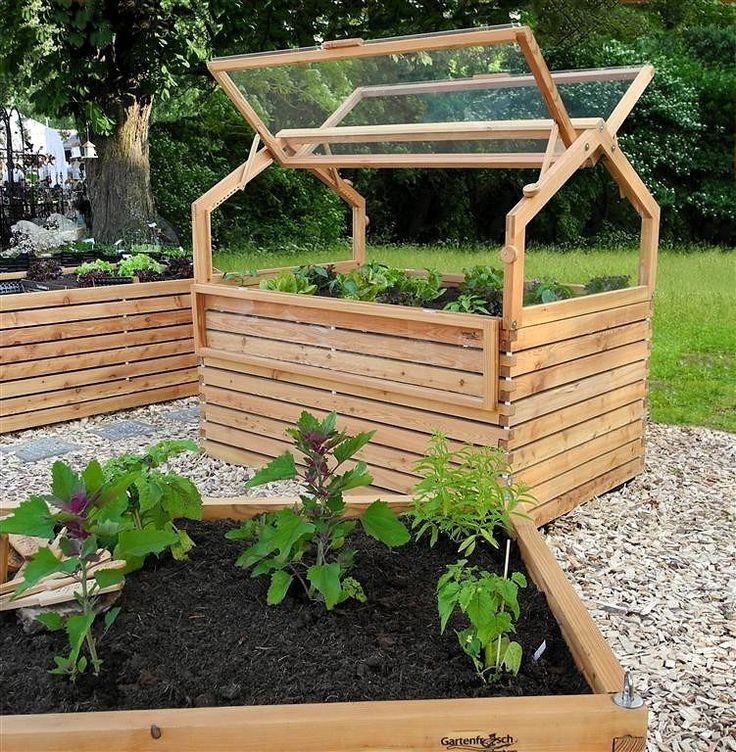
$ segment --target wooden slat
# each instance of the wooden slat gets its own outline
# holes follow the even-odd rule
[[[13,329],[2,332],[2,340],[5,345],[9,346],[77,339],[89,336],[93,337],[108,333],[130,332],[139,330],[184,324],[191,324],[191,310],[184,308],[179,310],[161,311],[152,313],[83,321],[62,322],[43,326],[33,326]]]
[[[8,312],[0,314],[0,330],[51,324],[59,322],[67,322],[106,318],[180,309],[188,309],[191,305],[191,296],[187,294],[125,300],[121,299],[101,303],[73,305],[69,305],[62,308],[46,308]]]
[[[534,348],[544,345],[648,319],[651,314],[651,303],[646,302],[564,319],[535,326],[525,327],[513,333],[505,332],[502,336],[502,350],[517,352],[525,349]]]
[[[0,384],[0,394],[2,398],[0,405],[0,412],[4,412],[5,399],[30,394],[28,405],[31,410],[39,394],[80,387],[86,385],[105,384],[137,376],[177,371],[186,368],[196,368],[198,358],[192,353],[175,355],[168,357],[157,357],[135,358],[134,347],[128,353],[130,360],[122,360],[112,365],[85,368],[81,362],[75,366],[81,370],[69,370],[41,376],[20,378]],[[126,356],[123,350],[121,357]]]
[[[602,372],[610,371],[617,367],[647,359],[649,355],[649,342],[640,341],[577,359],[564,364],[536,371],[500,383],[501,399],[513,399],[514,403],[530,395],[535,395],[558,386]]]
[[[159,373],[101,384],[96,384],[71,388],[28,397],[18,397],[6,399],[0,402],[0,409],[3,417],[52,408],[70,405],[88,400],[99,400],[109,397],[191,382],[196,376],[196,370],[191,367],[171,372]]]
[[[298,323],[270,318],[223,313],[208,311],[206,320],[208,329],[217,332],[235,333],[247,336],[239,338],[239,346],[231,340],[234,351],[244,350],[255,338],[338,349],[343,351],[403,360],[409,359],[417,363],[471,371],[482,372],[481,354],[477,347],[469,348],[428,341],[424,341],[421,348],[416,348],[417,340],[410,337],[391,336],[338,328],[332,325]],[[210,346],[222,349],[218,341],[210,335]],[[413,347],[410,358],[408,349]]]
[[[122,299],[130,300],[141,298],[189,294],[193,280],[170,280],[167,281],[71,289],[0,296],[0,312],[23,311],[33,309],[115,301]]]
[[[61,407],[37,410],[7,417],[0,417],[0,433],[21,431],[29,428],[61,422],[104,413],[110,413],[139,406],[168,401],[196,395],[199,387],[195,370],[191,381],[173,386],[153,389],[125,394],[119,394],[113,397],[101,399],[97,398],[86,402],[79,402]]]
[[[514,465],[514,478],[531,487],[536,487],[551,478],[571,470],[587,462],[634,441],[643,439],[644,431],[644,424],[640,419],[590,439],[555,455],[551,458],[545,458],[536,464],[520,469]]]
[[[540,169],[544,161],[544,152],[522,152],[452,153],[421,153],[407,154],[403,153],[335,154],[325,155],[313,154],[301,157],[285,157],[282,161],[285,166],[298,169],[324,167],[340,167],[348,169],[370,168],[377,169],[425,168],[442,169]]]
[[[650,339],[650,325],[648,321],[639,321],[633,323],[585,335],[571,339],[544,345],[515,353],[512,357],[512,364],[507,366],[501,365],[500,375],[515,377],[572,361],[592,354],[605,352],[617,347],[635,342]]]
[[[568,427],[510,452],[509,460],[516,472],[556,456],[572,448],[635,421],[641,421],[644,416],[644,401],[640,399],[627,405]]]
[[[644,470],[644,458],[638,458],[600,476],[575,487],[568,491],[559,495],[553,500],[540,505],[528,512],[534,524],[540,527],[568,512],[580,504],[588,501],[620,485],[636,476]]]
[[[514,425],[560,409],[564,407],[596,397],[604,393],[625,385],[646,379],[646,362],[642,360],[613,369],[609,372],[592,376],[554,388],[542,393],[534,395],[514,404]]]

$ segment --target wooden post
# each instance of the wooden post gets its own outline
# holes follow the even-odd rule
[[[5,582],[7,580],[8,568],[8,563],[10,547],[8,535],[6,534],[0,534],[0,584]]]

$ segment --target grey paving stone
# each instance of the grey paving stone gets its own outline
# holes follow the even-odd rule
[[[74,444],[57,438],[49,437],[39,439],[12,447],[13,451],[18,458],[26,462],[33,462],[51,457],[65,454],[69,452],[82,449],[80,445]]]
[[[143,436],[152,434],[156,432],[156,428],[149,424],[134,420],[121,420],[92,430],[92,433],[96,434],[110,441],[117,441],[137,436]]]
[[[200,408],[198,407],[179,409],[170,411],[164,414],[164,417],[170,420],[182,422],[194,422],[199,420],[200,416]]]

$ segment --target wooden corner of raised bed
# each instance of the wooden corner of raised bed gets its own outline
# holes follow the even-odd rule
[[[514,752],[644,752],[648,713],[646,706],[625,709],[614,702],[614,694],[622,689],[624,672],[535,526],[526,520],[517,525],[517,541],[528,572],[547,600],[580,671],[590,686],[592,694],[364,702],[179,709],[161,709],[106,712],[4,716],[2,723],[2,748],[4,752],[100,752],[139,752],[212,750],[218,752],[258,752],[292,750],[303,752],[386,752],[390,750],[420,752],[479,750]],[[204,519],[242,519],[298,502],[295,496],[272,499],[206,499],[204,506]],[[397,511],[407,508],[408,496],[384,497]],[[349,514],[359,513],[369,501],[355,497],[349,500]]]

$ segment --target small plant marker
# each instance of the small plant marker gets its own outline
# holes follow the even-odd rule
[[[508,574],[510,551],[510,539],[507,539],[506,546],[504,570],[503,579],[508,579]],[[496,662],[496,669],[498,670],[500,662],[500,656],[502,636],[503,635],[499,635],[498,640]],[[502,603],[501,608],[501,613],[505,612],[504,611],[505,604]]]

